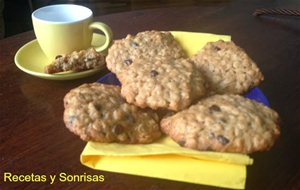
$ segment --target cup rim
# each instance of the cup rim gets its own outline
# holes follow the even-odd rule
[[[53,24],[60,24],[75,23],[80,22],[87,19],[92,17],[93,15],[93,14],[92,10],[87,7],[79,5],[73,4],[57,4],[53,5],[50,5],[42,7],[37,9],[33,12],[32,12],[31,16],[33,20],[37,20],[41,22]],[[37,14],[38,13],[41,11],[45,11],[44,10],[53,8],[54,7],[75,7],[83,9],[83,10],[87,11],[86,14],[87,12],[86,16],[84,16],[78,19],[75,19],[71,21],[56,21],[48,20],[38,17]],[[78,14],[80,14],[79,12]]]

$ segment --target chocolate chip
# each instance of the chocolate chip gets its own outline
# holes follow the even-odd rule
[[[130,59],[126,59],[125,61],[124,59],[124,64],[129,65],[131,65],[133,61]]]
[[[209,111],[212,112],[220,112],[221,110],[222,109],[218,106],[214,104],[213,105],[209,107]]]
[[[121,134],[121,132],[122,134],[124,130],[122,125],[116,124],[118,125],[114,125],[112,129],[112,132],[116,134],[117,135]]]
[[[140,47],[139,46],[139,44],[135,42],[132,42],[130,43],[131,47],[136,48]]]
[[[181,140],[179,142],[178,140],[178,144],[181,146],[184,146],[186,142],[185,140]]]
[[[94,108],[98,111],[102,110],[101,109],[101,105],[99,104],[93,104]]]
[[[230,142],[229,139],[228,139],[222,135],[218,135],[217,138],[218,142],[222,144],[223,145],[225,145],[229,143]]]
[[[151,70],[150,73],[151,77],[156,77],[159,73],[155,70]]]
[[[227,123],[227,120],[224,118],[219,119],[224,123]]]
[[[214,50],[218,51],[222,49],[221,48],[217,46],[213,46]]]
[[[101,112],[100,114],[100,118],[104,118],[105,116],[105,114]]]
[[[214,139],[215,138],[215,134],[212,132],[210,132],[208,136],[210,140],[211,139]]]
[[[62,55],[58,55],[54,58],[57,59],[63,57]]]

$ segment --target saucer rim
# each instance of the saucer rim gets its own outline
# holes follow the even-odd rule
[[[65,74],[46,74],[48,73],[39,72],[28,69],[28,67],[23,67],[24,63],[22,65],[20,62],[20,58],[26,49],[31,48],[33,48],[30,46],[35,46],[33,45],[39,46],[37,41],[37,39],[34,39],[26,43],[21,47],[19,48],[14,57],[14,61],[16,66],[21,70],[24,72],[33,76],[45,79],[56,80],[71,80],[86,77],[94,74],[102,70],[105,66],[98,68],[84,71],[71,73]],[[99,39],[104,37],[104,35],[100,34],[94,34],[93,37],[93,41],[95,40],[99,40]],[[25,63],[27,65],[33,64],[31,63]],[[41,51],[40,47],[38,47],[40,50]]]

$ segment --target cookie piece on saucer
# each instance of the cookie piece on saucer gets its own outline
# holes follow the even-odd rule
[[[86,49],[88,50],[75,51],[69,54],[63,55],[58,55],[55,60],[44,68],[45,72],[45,73],[52,74],[60,72],[70,71],[77,72],[92,69],[100,68],[104,66],[105,64],[105,56],[102,54],[98,52],[93,48]]]
[[[72,132],[79,136],[82,140],[89,141],[103,142],[108,143],[112,142],[125,143],[148,143],[152,142],[161,136],[161,132],[160,132],[157,114],[150,110],[143,110],[133,105],[127,104],[120,94],[120,87],[116,86],[97,83],[92,83],[90,84],[84,84],[68,92],[64,98],[64,105],[65,109],[64,114],[64,121],[67,128]]]
[[[121,95],[125,98],[127,102],[143,108],[150,108],[155,110],[160,109],[166,109],[176,111],[182,110],[192,104],[192,102],[206,95],[206,83],[201,73],[194,67],[193,63],[186,59],[180,58],[182,59],[159,59],[150,63],[145,60],[135,60],[136,64],[130,67],[117,75],[122,85],[121,91]]]
[[[195,55],[192,58],[196,65],[203,73],[207,79],[211,87],[212,93],[223,94],[229,93],[234,94],[242,94],[247,91],[253,87],[258,85],[264,78],[261,72],[257,66],[254,62],[246,53],[243,49],[239,47],[232,41],[228,42],[222,41],[224,40],[220,40],[216,42],[209,42]]]
[[[200,101],[196,104],[187,109],[180,112],[172,116],[162,119],[161,124],[162,131],[168,135],[179,144],[184,147],[200,150],[209,150],[223,152],[243,153],[247,154],[259,151],[265,151],[270,149],[280,134],[279,121],[279,117],[277,113],[271,109],[253,100],[248,99],[238,95],[214,95]]]
[[[135,34],[137,35],[128,35],[124,38],[119,40],[115,40],[112,46],[109,48],[107,58],[106,56],[107,68],[112,72],[117,74],[127,68],[131,65],[135,64],[135,59],[145,59],[150,61],[154,59],[160,59],[161,57],[168,58],[178,58],[185,57],[184,51],[177,41],[174,38],[170,32],[162,31],[146,31]]]

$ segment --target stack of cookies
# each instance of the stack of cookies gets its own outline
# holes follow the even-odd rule
[[[181,146],[198,150],[205,150],[225,152],[248,153],[267,150],[271,148],[280,133],[279,126],[279,116],[275,111],[259,103],[241,96],[246,92],[257,85],[263,80],[263,76],[258,67],[244,51],[233,43],[224,41],[210,42],[196,54],[190,58],[185,55],[185,51],[169,32],[157,31],[145,31],[134,35],[127,35],[125,39],[116,40],[110,48],[106,58],[107,68],[115,74],[121,83],[121,87],[101,84],[85,84],[69,92],[64,98],[65,106],[64,119],[67,127],[84,140],[103,142],[136,143],[149,143],[158,139],[161,135],[160,131],[169,136]]]

